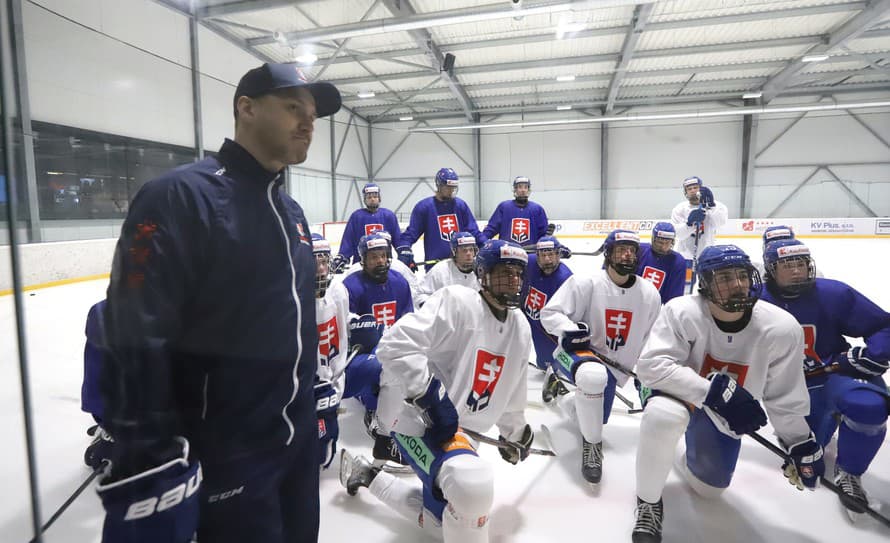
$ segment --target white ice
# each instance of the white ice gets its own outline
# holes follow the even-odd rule
[[[491,519],[492,542],[629,541],[633,521],[635,457],[640,415],[630,415],[618,400],[604,432],[604,476],[598,492],[582,482],[580,475],[580,437],[573,422],[565,419],[558,410],[540,405],[542,375],[530,370],[527,417],[536,430],[546,423],[555,442],[536,441],[537,446],[555,446],[558,458],[534,457],[515,467],[503,462],[494,448],[482,445],[478,453],[492,464],[496,473],[496,497]],[[665,490],[665,542],[877,542],[890,540],[890,530],[867,518],[861,526],[851,526],[834,495],[826,489],[801,493],[786,483],[779,469],[780,460],[759,445],[746,438],[732,485],[719,500],[701,500],[672,472]],[[104,296],[106,281],[92,281],[28,292],[24,295],[40,499],[45,520],[89,474],[81,459],[89,440],[84,432],[93,420],[80,411],[84,319],[89,307]],[[0,542],[23,543],[31,539],[30,507],[12,297],[0,297],[0,430],[5,439],[0,457]],[[363,490],[350,498],[340,486],[335,465],[321,475],[321,542],[387,543],[425,541],[423,533]],[[882,268],[890,263],[890,240],[807,240],[826,276],[845,280],[885,308],[890,310],[890,294]],[[50,543],[86,543],[100,541],[102,508],[92,487],[82,494],[47,532],[44,540]],[[890,516],[890,448],[885,445],[862,480],[875,507]],[[371,443],[365,434],[358,405],[347,400],[341,422],[340,447],[369,456]],[[579,274],[600,265],[600,258],[577,256],[566,262]],[[759,239],[733,240],[746,250],[758,251]],[[576,251],[591,251],[597,242],[571,242]],[[622,392],[629,398],[636,398],[629,384]],[[772,438],[769,427],[760,432]],[[831,447],[827,457],[834,462]]]

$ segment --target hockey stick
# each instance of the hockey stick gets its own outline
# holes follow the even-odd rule
[[[695,222],[693,224],[695,228],[694,243],[692,263],[693,265],[692,270],[692,274],[690,279],[689,294],[693,294],[696,280],[698,279],[696,274],[698,258],[700,233],[700,229],[703,229],[703,223]],[[699,209],[703,209],[703,204],[699,203]]]
[[[840,369],[840,364],[836,362],[825,366],[818,367],[807,371],[805,371],[805,378],[809,378],[838,372]]]
[[[856,510],[860,509],[870,516],[886,526],[890,528],[890,518],[884,516],[879,513],[870,507],[868,503],[854,498],[844,493],[836,484],[822,476],[820,480],[823,486],[835,493],[839,498],[842,504],[849,509]],[[755,432],[746,434],[775,454],[793,465],[793,460],[787,453],[767,439]]]
[[[510,441],[501,441],[471,430],[464,428],[460,428],[459,431],[482,443],[499,447],[511,447],[520,450],[523,448],[520,444]],[[533,454],[545,456],[558,456],[555,452],[549,449],[529,448],[528,450],[529,454]]]
[[[93,481],[96,477],[104,473],[110,464],[110,460],[103,460],[99,467],[94,470],[86,479],[71,495],[47,521],[40,529],[40,533],[35,536],[29,543],[33,543],[37,541],[38,537],[46,532],[49,528],[64,512],[83,492]]]

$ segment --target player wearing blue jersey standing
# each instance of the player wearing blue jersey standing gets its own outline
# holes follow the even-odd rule
[[[887,371],[890,358],[890,314],[844,282],[816,277],[815,263],[808,248],[798,240],[787,239],[768,243],[764,253],[767,291],[762,298],[790,312],[802,326],[804,334],[804,368],[811,401],[811,411],[807,421],[821,444],[825,447],[837,430],[837,457],[835,469],[835,483],[849,496],[866,503],[866,494],[861,483],[861,477],[875,457],[884,440],[889,407],[887,386],[881,376]],[[849,502],[844,509],[855,522],[865,511]],[[863,338],[865,347],[851,347],[844,337]]]
[[[571,251],[560,243],[556,237],[544,236],[537,241],[535,254],[529,256],[529,266],[523,293],[523,310],[530,324],[536,357],[536,365],[538,369],[546,371],[545,384],[542,390],[542,397],[545,403],[549,403],[558,394],[563,394],[568,391],[552,371],[553,352],[557,345],[555,338],[546,332],[540,322],[540,312],[558,289],[573,273],[560,259],[571,257]]]
[[[424,242],[425,270],[429,271],[438,261],[450,258],[452,253],[450,242],[452,233],[465,230],[475,237],[477,245],[481,246],[486,239],[479,229],[474,216],[466,202],[456,196],[459,183],[459,177],[452,168],[441,168],[435,176],[436,190],[434,196],[426,198],[417,203],[412,211],[408,227],[401,236],[397,246],[398,258],[412,269],[416,269],[411,246],[423,236]]]
[[[338,253],[333,259],[332,266],[334,273],[342,273],[350,262],[359,262],[358,248],[358,241],[364,236],[380,231],[388,231],[394,240],[400,239],[401,233],[396,216],[391,210],[380,207],[381,201],[381,195],[380,186],[370,181],[362,189],[362,193],[365,207],[355,211],[350,215],[343,233]]]
[[[686,271],[686,262],[682,255],[673,250],[676,236],[675,227],[669,222],[658,222],[653,229],[651,244],[640,243],[640,255],[636,274],[652,282],[658,290],[663,304],[673,298],[683,295]]]
[[[483,232],[486,238],[491,239],[497,236],[503,240],[509,240],[524,246],[534,246],[538,239],[547,234],[548,222],[546,213],[542,206],[529,200],[531,180],[527,177],[521,176],[515,178],[512,183],[514,199],[501,202],[491,216]]]

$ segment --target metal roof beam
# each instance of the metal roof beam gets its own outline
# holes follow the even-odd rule
[[[197,10],[197,18],[202,19],[252,12],[273,9],[289,6],[301,3],[307,3],[314,0],[241,0],[224,4],[213,5],[202,7]]]
[[[854,17],[829,34],[824,42],[813,47],[804,54],[793,60],[781,71],[773,76],[764,84],[762,102],[767,103],[783,92],[789,85],[793,79],[807,64],[802,59],[807,55],[828,53],[834,49],[842,46],[864,33],[869,27],[878,23],[881,17],[890,11],[890,0],[872,0],[867,7]]]
[[[625,37],[613,75],[609,85],[607,96],[606,112],[610,112],[614,109],[614,105],[622,79],[623,79],[628,66],[633,57],[636,46],[652,12],[654,5],[650,4],[640,4],[635,7],[630,26]]]
[[[440,65],[444,60],[445,56],[436,44],[428,29],[416,29],[408,32],[419,46],[426,49],[430,56],[434,69],[440,67],[440,73],[446,84],[462,108],[468,121],[473,122],[471,110],[475,107],[472,100],[466,92],[454,73],[453,68],[448,70],[441,69]],[[383,0],[385,6],[391,11],[394,16],[414,16],[418,14],[409,0]]]

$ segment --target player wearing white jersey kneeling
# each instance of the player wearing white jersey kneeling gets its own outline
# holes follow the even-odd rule
[[[503,459],[514,464],[526,458],[534,436],[525,419],[527,359],[531,346],[530,327],[518,308],[528,258],[524,250],[508,241],[492,240],[485,243],[476,257],[475,268],[482,291],[456,285],[437,291],[418,312],[403,316],[381,339],[376,353],[383,365],[377,417],[381,427],[391,432],[423,484],[415,485],[373,468],[364,458],[342,453],[340,479],[350,495],[367,486],[373,495],[428,531],[441,532],[446,543],[488,542],[488,517],[493,501],[493,469],[477,455],[469,439],[457,425],[481,433],[497,424],[502,438],[515,443],[500,448]]]
[[[636,461],[637,493],[636,521],[632,537],[634,543],[661,542],[663,514],[662,492],[674,459],[679,473],[697,493],[705,497],[716,497],[730,484],[739,454],[741,435],[755,431],[767,423],[767,413],[776,433],[794,465],[785,467],[791,484],[814,489],[824,472],[823,452],[805,421],[810,405],[801,365],[804,342],[801,328],[791,315],[768,303],[757,303],[762,289],[761,279],[747,255],[735,245],[717,245],[706,248],[699,258],[696,273],[700,278],[698,294],[676,298],[665,304],[640,357],[637,369],[644,406]],[[685,444],[675,458],[675,445],[685,432]],[[762,398],[766,414],[759,404]]]
[[[582,436],[581,474],[590,484],[599,484],[602,476],[603,448],[602,439],[603,427],[608,421],[617,386],[626,382],[661,307],[660,295],[652,283],[635,275],[639,254],[640,240],[637,233],[625,230],[614,230],[607,237],[597,254],[605,252],[605,267],[590,276],[573,275],[564,282],[540,312],[540,322],[546,331],[560,339],[560,345],[554,353],[554,372],[578,387],[573,400],[570,395],[564,396],[559,402],[572,401]],[[604,355],[614,360],[619,367],[607,368],[599,357]]]

